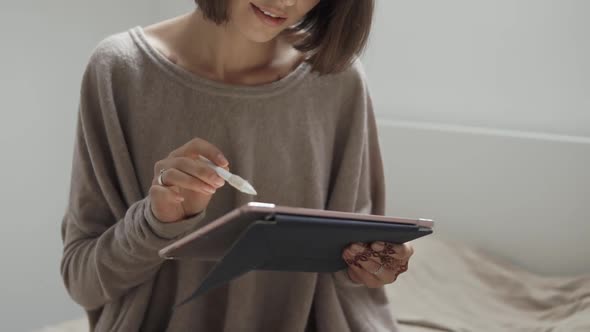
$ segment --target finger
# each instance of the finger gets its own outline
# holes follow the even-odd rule
[[[393,270],[386,270],[387,272],[383,274],[380,278],[381,281],[385,284],[389,284],[394,283],[397,279],[400,273]]]
[[[361,255],[358,257],[364,261],[371,260],[377,264],[381,264],[382,262],[380,253],[375,251],[370,248],[370,246],[364,243],[354,243],[347,248],[355,255]]]
[[[386,243],[378,241],[371,244],[371,248],[376,251],[382,254],[387,254],[396,259],[402,260],[410,257],[413,253],[413,248],[409,243],[404,244],[400,244]]]
[[[383,283],[392,283],[397,277],[396,272],[402,264],[402,262],[384,253],[385,243],[381,242],[372,244],[369,249],[364,243],[354,243],[344,250],[343,256],[349,265],[355,265],[372,274],[377,279]],[[374,247],[382,252],[372,250],[373,246]],[[382,271],[377,274],[373,272]]]
[[[356,262],[360,260],[365,261],[370,260],[372,255],[372,251],[368,250],[368,248],[367,244],[363,243],[354,243],[345,249],[345,251],[349,252],[350,256],[351,254]]]
[[[157,185],[153,185],[150,189],[149,195],[150,194],[154,201],[169,202],[174,202],[178,203],[184,201],[184,197],[170,188]]]
[[[207,165],[204,161],[198,160],[194,160],[184,157],[179,158],[175,158],[170,161],[171,167],[177,168],[185,173],[197,178],[206,183],[214,187],[219,188],[225,184],[225,180],[218,175],[217,172]]]
[[[359,267],[360,267],[360,263],[359,265],[354,259],[354,255],[355,256],[349,248],[347,246],[342,252],[342,257],[348,265],[355,265]]]
[[[193,175],[199,178],[203,181],[208,183],[216,187],[221,187],[225,184],[225,180],[214,170],[209,166],[207,162],[200,160],[194,160],[196,173]]]
[[[400,245],[378,241],[371,244],[371,248],[379,257],[381,263],[389,269],[393,269],[394,270],[403,265],[403,262],[408,260],[413,253],[413,247],[409,244],[404,244]]]
[[[368,247],[367,244],[358,242],[352,244],[348,247],[346,248],[349,249],[354,255],[361,254],[362,254],[366,252]]]
[[[354,250],[356,250],[357,254],[354,254],[352,250],[348,249],[344,250],[344,254],[343,257],[348,265],[353,265],[359,267],[375,276],[378,280],[383,281],[388,281],[393,279],[393,274],[392,272],[381,267],[382,263],[378,259],[380,258],[368,257],[362,254],[369,251],[361,251],[357,247],[353,245]],[[375,272],[381,271],[376,276]]]
[[[391,243],[387,243],[380,241],[378,241],[371,244],[371,248],[376,251],[383,255],[392,255],[396,253],[395,248],[396,245]]]
[[[209,184],[214,187],[220,188],[225,184],[225,180],[203,161],[199,160],[192,160],[188,158],[179,158],[178,163],[179,169],[186,173],[191,175]]]
[[[394,282],[397,278],[398,274],[397,270],[393,270],[385,268],[383,268],[380,273],[376,274],[372,273],[372,274],[377,280],[383,284],[389,284]]]
[[[398,270],[398,275],[405,272],[409,269],[409,260],[405,260],[407,261],[402,262]]]
[[[404,244],[393,244],[392,246],[395,253],[391,255],[393,257],[400,260],[406,260],[413,255],[414,251],[412,246],[410,244],[406,243]]]
[[[396,259],[391,256],[387,255],[380,257],[382,263],[386,269],[390,270],[394,270],[401,266],[402,262],[401,260]]]
[[[381,253],[384,251],[385,247],[386,244],[384,242],[380,241],[372,242],[370,248],[376,252]]]
[[[353,276],[363,284],[370,288],[378,288],[383,286],[383,282],[379,280],[373,275],[362,268],[353,265],[349,267]]]
[[[369,260],[364,261],[358,258],[361,251],[363,246],[362,244],[353,244],[343,251],[343,257],[351,269],[353,266],[357,269],[352,269],[349,275],[352,275],[356,281],[362,281],[363,284],[367,284],[370,286],[379,287],[384,284],[388,284],[394,282],[397,276],[395,271],[384,268],[382,268],[379,274],[372,273],[379,270],[381,265],[380,263]],[[352,248],[354,248],[357,254],[353,254]],[[365,272],[371,275],[365,275],[360,272]]]
[[[389,269],[382,263],[373,261],[372,259],[364,260],[360,259],[356,261],[364,271],[368,272],[373,278],[378,280],[382,284],[386,284],[391,283],[395,280],[396,276],[395,270]]]
[[[372,273],[376,271],[381,267],[381,263],[373,260],[366,256],[357,254],[354,258],[353,260],[357,262],[360,266],[362,268],[367,271]]]
[[[353,283],[359,284],[363,284],[363,282],[358,275],[352,268],[348,268],[347,271],[349,278]]]
[[[192,191],[207,194],[209,195],[215,193],[217,189],[210,185],[195,177],[189,175],[177,169],[173,168],[168,168],[162,175],[162,183],[166,186],[175,186]]]
[[[200,154],[219,166],[223,167],[229,165],[229,163],[221,151],[221,150],[211,143],[203,139],[199,138],[195,138],[172,152],[170,155],[172,157],[186,157],[195,158]]]
[[[374,260],[382,264],[386,264],[388,263],[391,265],[393,258],[388,255],[388,252],[393,253],[393,250],[390,244],[386,244],[386,243],[381,241],[377,241],[372,243],[371,243],[370,247],[373,252],[372,256]]]
[[[408,261],[404,261],[406,262],[401,262],[400,265],[393,269],[394,274],[394,278],[392,282],[397,280],[399,276],[407,271],[408,267]]]

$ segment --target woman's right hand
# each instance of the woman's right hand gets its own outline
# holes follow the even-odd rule
[[[154,176],[149,193],[149,197],[153,214],[158,220],[168,223],[177,222],[202,212],[207,206],[216,190],[224,185],[225,181],[203,161],[198,158],[200,154],[217,165],[229,171],[229,163],[218,148],[203,139],[195,138],[177,149],[171,152],[167,158],[156,162],[154,169]],[[162,180],[163,185],[158,184],[158,178],[163,169]]]

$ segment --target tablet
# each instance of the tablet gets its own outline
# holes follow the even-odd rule
[[[401,244],[432,233],[434,222],[430,219],[414,219],[280,206],[272,204],[252,202],[234,210],[167,246],[159,252],[160,256],[169,259],[196,259],[218,261],[192,295],[176,306],[181,305],[210,290],[222,285],[243,274],[253,270],[287,271],[300,272],[335,272],[348,267],[341,256],[342,250],[350,244],[356,242],[370,243],[376,241],[381,241]]]
[[[418,218],[416,219],[334,211],[282,206],[268,203],[250,202],[228,213],[178,240],[159,251],[160,257],[168,259],[180,259],[187,258],[211,261],[218,261],[248,226],[256,221],[265,221],[269,222],[276,221],[276,215],[299,216],[303,218],[322,218],[334,220],[352,220],[360,222],[371,222],[379,224],[398,225],[407,225],[413,227],[411,233],[415,233],[416,238],[431,233],[434,226],[434,221],[430,219]],[[400,239],[399,243],[407,242],[412,239]],[[362,238],[352,242],[361,242]]]

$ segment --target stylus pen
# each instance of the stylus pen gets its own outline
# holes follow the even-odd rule
[[[203,156],[198,156],[207,163],[209,167],[216,171],[217,174],[225,180],[232,186],[242,192],[252,195],[257,195],[256,191],[250,183],[239,176],[233,174],[223,168],[216,165],[210,161],[210,160]]]

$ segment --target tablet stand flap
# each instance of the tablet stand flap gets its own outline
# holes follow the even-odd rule
[[[178,307],[189,302],[193,299],[240,276],[256,268],[261,265],[270,257],[270,253],[265,235],[265,228],[274,226],[274,222],[264,221],[256,221],[247,227],[224,256],[213,268],[207,275],[200,285],[198,289],[186,299],[175,306]]]

